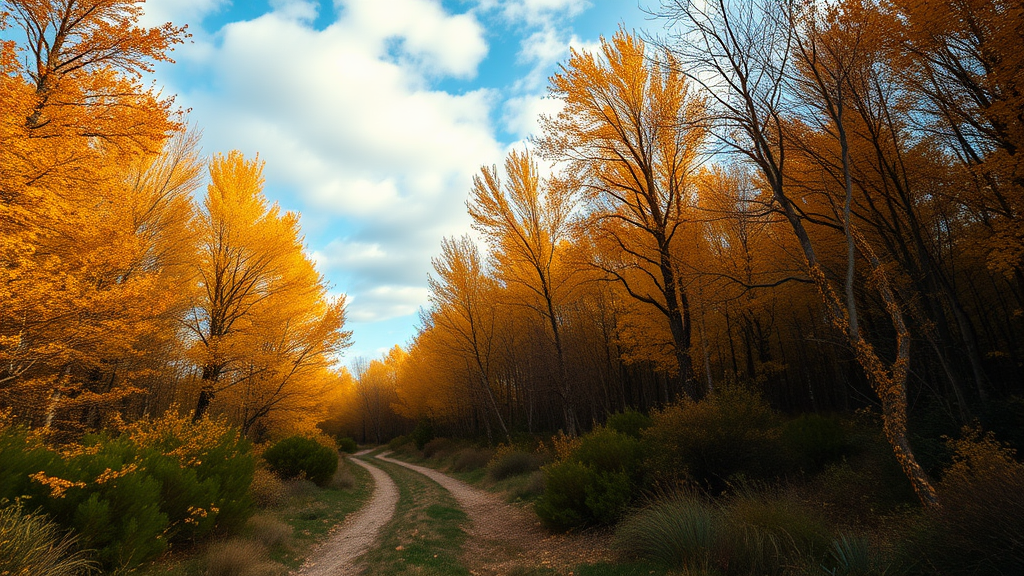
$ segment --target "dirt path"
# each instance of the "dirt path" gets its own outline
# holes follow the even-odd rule
[[[432,469],[389,458],[386,453],[375,456],[381,460],[405,467],[428,477],[450,492],[470,519],[471,525],[468,530],[470,538],[464,553],[466,565],[474,574],[489,575],[506,574],[516,567],[523,566],[562,569],[581,564],[611,559],[608,535],[596,533],[582,534],[551,534],[543,528],[533,512],[503,503],[499,497]]]
[[[353,458],[349,460],[366,469],[372,476],[374,483],[374,489],[370,500],[364,507],[335,528],[330,537],[313,552],[300,569],[297,574],[301,576],[346,576],[358,574],[360,565],[359,559],[376,541],[381,528],[391,519],[395,512],[399,497],[399,489],[390,476],[380,469],[359,459]],[[370,452],[367,450],[356,454],[357,456]]]

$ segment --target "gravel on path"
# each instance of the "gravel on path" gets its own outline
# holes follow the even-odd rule
[[[399,498],[399,489],[390,476],[380,469],[359,459],[351,458],[350,461],[366,469],[371,475],[375,484],[372,496],[367,504],[335,528],[328,539],[315,550],[297,572],[298,576],[354,576],[360,572],[359,558],[375,543],[382,527],[394,516]],[[365,450],[354,455],[362,455],[371,451]]]
[[[611,560],[609,534],[602,532],[563,534],[553,534],[544,529],[536,515],[531,511],[504,503],[498,496],[471,486],[436,470],[387,457],[390,451],[375,456],[380,460],[402,466],[428,477],[450,492],[471,521],[468,531],[470,538],[464,551],[466,564],[473,574],[484,575],[506,574],[516,567],[545,567],[563,569],[586,563]]]

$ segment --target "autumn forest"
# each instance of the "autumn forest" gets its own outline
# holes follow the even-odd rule
[[[1022,517],[1024,415],[1024,6],[1004,0],[666,1],[652,8],[649,30],[609,30],[597,49],[574,49],[548,84],[562,111],[542,118],[541,131],[495,166],[482,166],[465,195],[473,233],[447,238],[437,248],[417,335],[378,359],[347,358],[346,298],[333,296],[305,246],[298,216],[265,199],[262,159],[231,151],[203,153],[201,125],[142,79],[190,36],[183,26],[142,27],[143,0],[2,0],[0,21],[0,531],[25,521],[51,531],[68,567],[49,572],[0,557],[0,574],[71,574],[136,567],[249,530],[265,484],[289,483],[279,444],[313,440],[309,450],[388,445],[396,454],[501,492],[508,476],[538,485],[511,488],[550,530],[608,530],[620,555],[596,572],[637,565],[682,574],[1011,574],[1024,567]],[[710,547],[648,548],[665,518],[697,518],[717,527]],[[318,486],[348,469],[355,500],[365,473],[344,457]],[[776,551],[762,558],[750,551],[754,533]],[[813,516],[828,537],[810,536]]]

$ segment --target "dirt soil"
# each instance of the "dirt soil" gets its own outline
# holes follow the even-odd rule
[[[544,528],[531,510],[507,504],[494,494],[481,490],[433,469],[389,458],[387,452],[376,456],[381,460],[402,466],[428,477],[450,492],[470,519],[469,536],[463,561],[474,575],[505,575],[517,567],[549,567],[560,571],[580,564],[612,560],[613,556],[610,550],[610,534],[606,531],[592,531],[580,533],[553,534]]]
[[[392,479],[382,470],[356,458],[348,460],[364,468],[373,476],[374,490],[369,502],[334,529],[328,539],[313,552],[296,574],[300,576],[355,576],[361,572],[360,557],[374,545],[383,526],[394,516],[399,498],[399,489]],[[355,455],[366,454],[368,450]]]

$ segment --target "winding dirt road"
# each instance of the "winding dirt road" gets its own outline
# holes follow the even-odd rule
[[[371,475],[374,482],[374,489],[370,500],[363,508],[348,518],[335,529],[330,537],[314,551],[297,573],[300,576],[354,576],[360,572],[360,557],[376,543],[380,530],[394,516],[399,498],[399,489],[390,476],[380,469],[357,458],[351,458],[350,461],[366,469]],[[370,450],[366,450],[355,455],[367,454]]]
[[[380,460],[401,466],[426,476],[450,492],[471,521],[468,531],[469,537],[464,555],[465,564],[474,574],[491,575],[505,574],[519,566],[566,568],[579,564],[611,559],[608,534],[551,534],[543,528],[533,512],[504,503],[495,495],[471,486],[436,470],[387,457],[388,452],[375,456]]]

